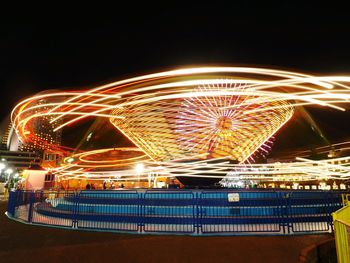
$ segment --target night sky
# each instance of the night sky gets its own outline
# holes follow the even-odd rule
[[[119,7],[107,14],[99,10],[76,13],[47,14],[43,17],[28,19],[21,17],[1,20],[0,29],[0,84],[3,91],[1,101],[1,120],[6,116],[17,102],[42,90],[53,89],[78,89],[87,88],[132,76],[192,65],[257,66],[278,68],[305,72],[317,75],[336,74],[350,74],[350,20],[347,13],[347,9],[341,6],[334,7],[327,5],[310,6],[283,4],[283,6],[258,6],[248,0],[246,5],[240,4],[207,4],[201,3],[178,6],[172,5],[133,9],[129,7]],[[339,137],[347,136],[347,121],[338,121],[344,118],[350,120],[349,114],[329,112],[321,113],[311,109],[310,112],[327,135],[334,134]]]

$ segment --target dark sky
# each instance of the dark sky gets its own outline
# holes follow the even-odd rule
[[[1,118],[8,114],[17,101],[42,90],[89,87],[130,76],[183,66],[194,65],[264,66],[281,68],[317,74],[350,74],[350,21],[345,6],[332,7],[329,3],[323,6],[309,6],[285,4],[278,6],[258,6],[249,0],[245,6],[229,0],[230,5],[223,3],[214,5],[212,0],[209,4],[200,3],[179,6],[173,5],[143,8],[118,7],[105,14],[108,9],[85,12],[50,14],[35,19],[11,16],[11,19],[2,19],[0,26],[0,84],[3,91],[1,101]]]

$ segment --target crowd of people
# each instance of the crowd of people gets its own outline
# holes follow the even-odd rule
[[[103,188],[104,190],[111,189],[115,189],[116,187],[113,181],[104,181],[103,184]],[[89,181],[86,186],[86,190],[90,190],[97,189],[94,183],[90,183]],[[124,184],[121,184],[121,185],[117,187],[124,188]]]

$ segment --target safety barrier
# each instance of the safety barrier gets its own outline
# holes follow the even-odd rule
[[[342,207],[342,191],[280,191],[258,190],[254,191],[229,189],[221,190],[180,190],[144,190],[132,191],[128,190],[102,191],[97,190],[74,192],[15,191],[10,193],[7,214],[11,218],[35,224],[48,225],[78,229],[92,229],[107,231],[121,231],[141,233],[177,233],[197,235],[228,234],[286,234],[331,232],[333,230],[332,213]]]
[[[338,262],[341,263],[349,263],[350,261],[349,239],[350,237],[350,208],[348,205],[348,202],[346,202],[347,206],[344,207],[337,211],[333,213],[333,218],[334,230],[336,246]],[[343,196],[343,200],[348,199],[348,195],[344,196],[346,197]]]

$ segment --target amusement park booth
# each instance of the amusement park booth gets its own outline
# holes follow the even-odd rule
[[[40,166],[41,165],[34,164],[27,169],[23,171],[22,176],[22,185],[25,190],[40,190],[44,189],[45,183],[45,177],[48,173],[49,172]]]

